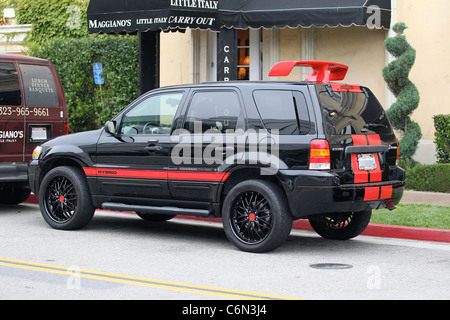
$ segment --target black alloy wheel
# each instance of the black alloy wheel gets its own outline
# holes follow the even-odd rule
[[[42,180],[39,193],[39,202],[42,215],[48,224],[54,228],[58,229],[69,230],[81,228],[90,222],[93,216],[95,209],[92,204],[90,192],[87,183],[86,177],[81,169],[74,167],[57,167],[48,172]]]
[[[234,233],[243,243],[252,245],[260,243],[266,239],[272,229],[273,221],[273,215],[268,200],[261,194],[255,191],[249,191],[241,194],[233,203],[231,217],[231,226]]]
[[[222,208],[223,227],[227,238],[239,249],[243,251],[258,253],[267,252],[275,249],[285,242],[292,228],[292,217],[288,207],[286,198],[278,186],[276,186],[273,182],[264,180],[246,180],[235,185],[226,196]]]
[[[343,240],[347,240],[355,237],[361,234],[369,224],[371,216],[371,210],[359,212],[340,213],[328,214],[320,217],[310,218],[309,220],[311,225],[316,232],[323,237],[328,239]]]
[[[45,201],[46,210],[48,214],[51,219],[58,223],[66,222],[72,218],[75,212],[77,205],[77,195],[75,191],[75,187],[71,181],[65,177],[58,176],[53,179],[50,183],[48,189],[46,190]]]

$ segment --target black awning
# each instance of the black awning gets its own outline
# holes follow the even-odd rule
[[[246,0],[226,0],[221,2],[220,15],[220,19],[221,25],[228,28],[245,29],[249,27],[254,28],[270,28],[275,27],[279,28],[290,27],[308,27],[313,26],[318,27],[331,26],[329,27],[344,26],[365,26],[389,29],[391,17],[391,0]]]
[[[88,28],[90,33],[133,33],[137,32],[188,28],[219,30],[223,27],[241,29],[253,28],[292,27],[299,27],[349,26],[354,25],[388,29],[390,25],[391,13],[391,0],[385,0],[127,0],[91,0],[87,11],[88,21]]]
[[[203,29],[220,30],[220,26],[218,17],[219,13],[218,7],[219,1],[197,0],[130,0],[126,1],[122,0],[90,0],[89,6],[87,11],[88,25],[89,33],[132,33],[149,31],[192,28],[193,29]]]

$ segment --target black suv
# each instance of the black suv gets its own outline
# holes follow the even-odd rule
[[[228,82],[168,87],[150,91],[137,99],[99,130],[59,137],[45,143],[36,149],[29,167],[29,182],[34,193],[38,195],[42,215],[49,225],[58,229],[77,229],[89,224],[96,208],[136,212],[143,220],[164,221],[178,215],[222,218],[224,230],[229,240],[241,250],[253,252],[266,252],[274,249],[286,241],[295,219],[308,219],[315,231],[325,238],[348,239],[359,235],[369,223],[372,209],[393,208],[401,199],[404,188],[404,171],[396,166],[398,143],[384,110],[372,92],[365,87],[336,84],[325,81],[277,82]]]

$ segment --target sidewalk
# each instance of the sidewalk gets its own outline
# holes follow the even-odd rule
[[[450,230],[441,229],[423,228],[400,226],[395,226],[370,223],[362,235],[405,239],[440,242],[450,243]],[[405,191],[401,203],[427,204],[443,206],[448,206],[450,215],[450,194],[412,191]],[[308,220],[300,220],[294,221],[293,229],[306,230],[313,230]],[[220,219],[216,218],[200,218],[184,216],[178,216],[177,218],[191,219],[215,222],[220,222]],[[34,194],[31,194],[30,198],[25,202],[37,204],[38,200]]]
[[[402,199],[400,203],[407,204],[427,204],[443,206],[450,206],[450,193],[435,193],[431,192],[409,191],[405,191]],[[449,210],[450,212],[450,207]]]

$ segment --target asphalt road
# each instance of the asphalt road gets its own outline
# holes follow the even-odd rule
[[[61,231],[50,228],[41,217],[37,204],[25,204],[17,206],[0,206],[0,300],[31,299],[138,299],[166,300],[259,299],[385,299],[450,299],[450,244],[363,236],[345,242],[322,239],[311,231],[293,230],[287,242],[273,253],[253,254],[239,251],[228,242],[220,224],[176,219],[162,223],[147,222],[132,214],[97,211],[92,221],[86,228],[76,231]]]

